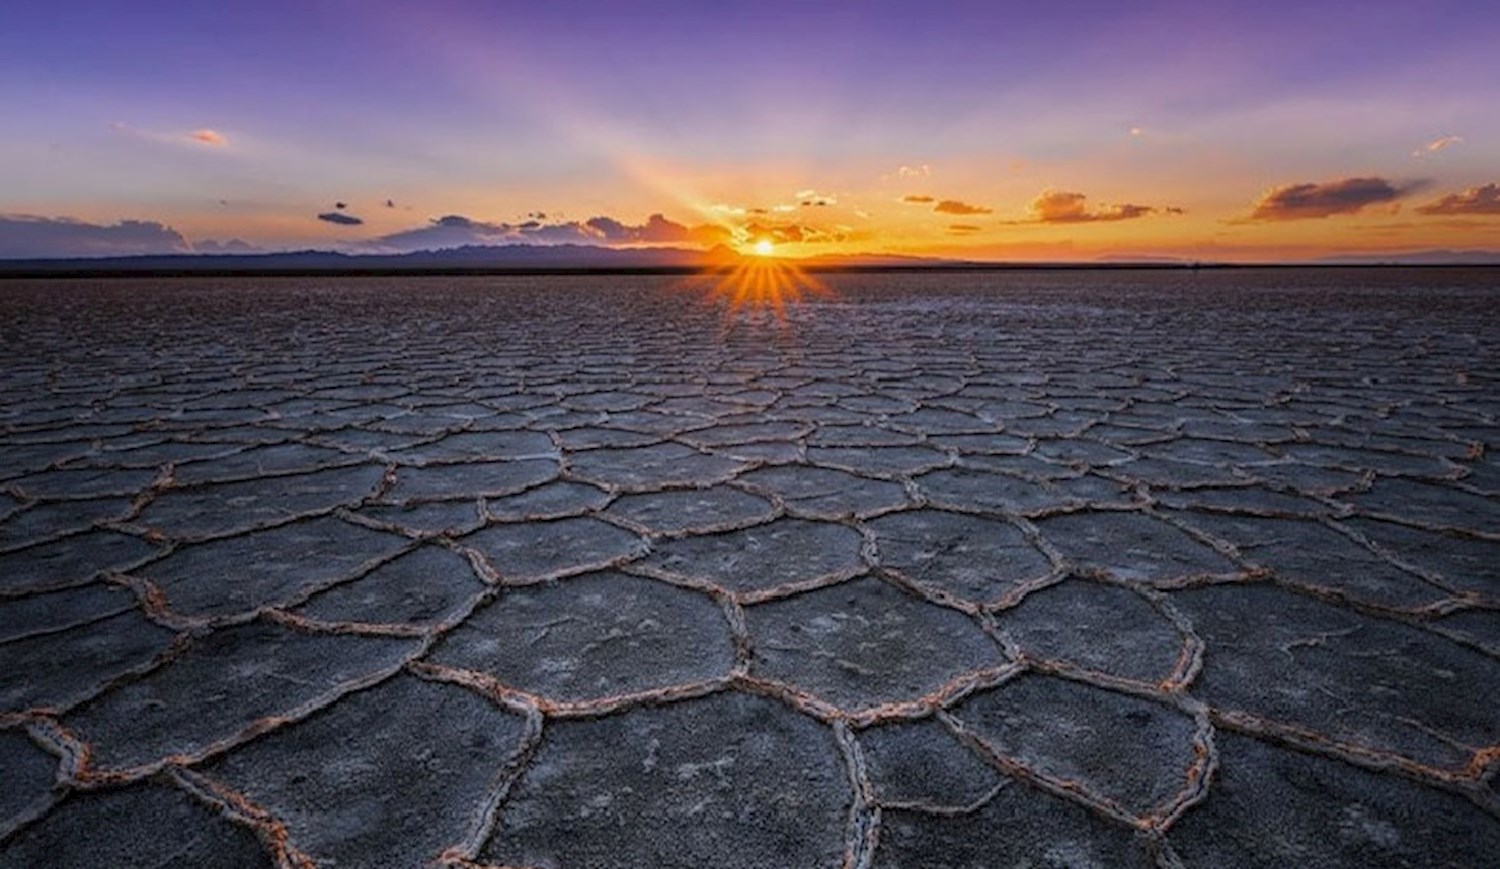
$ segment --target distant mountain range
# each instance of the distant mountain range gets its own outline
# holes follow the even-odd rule
[[[268,274],[440,272],[457,273],[658,272],[671,273],[730,268],[758,261],[723,245],[707,250],[666,247],[618,248],[573,244],[551,245],[518,244],[473,246],[395,254],[358,254],[313,250],[286,252],[147,255],[92,258],[0,260],[0,275],[95,274]],[[1053,268],[1163,268],[1199,266],[1190,260],[1159,256],[1110,256],[1091,262],[989,262],[884,254],[830,254],[792,261],[797,267],[817,271],[858,270]],[[1396,254],[1352,254],[1325,257],[1302,264],[1323,265],[1500,265],[1500,252],[1431,250]],[[1202,267],[1225,267],[1223,263],[1202,263]]]
[[[1411,265],[1500,265],[1500,251],[1478,250],[1436,250],[1383,254],[1349,254],[1324,257],[1314,261],[1320,264],[1339,265],[1375,265],[1388,264]]]

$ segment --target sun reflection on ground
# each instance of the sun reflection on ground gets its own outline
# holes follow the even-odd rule
[[[814,276],[787,260],[763,255],[745,258],[726,271],[717,271],[696,276],[689,284],[694,288],[707,287],[711,299],[727,300],[730,311],[771,311],[780,320],[785,320],[788,305],[799,303],[807,296],[828,296],[833,292]]]

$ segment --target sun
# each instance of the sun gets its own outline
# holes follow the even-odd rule
[[[761,256],[771,256],[774,252],[774,245],[772,241],[768,239],[762,239],[755,242],[752,249],[754,254]]]

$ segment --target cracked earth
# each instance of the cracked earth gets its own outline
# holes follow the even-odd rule
[[[319,278],[3,283],[0,293],[0,866],[197,865],[535,867],[1456,866],[1488,864],[1500,849],[1500,297],[1492,270],[839,276],[778,312],[731,306],[723,295],[670,278]]]

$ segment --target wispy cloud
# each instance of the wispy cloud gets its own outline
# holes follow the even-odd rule
[[[225,149],[230,146],[230,138],[221,131],[206,127],[185,131],[157,131],[141,129],[124,122],[115,122],[109,126],[117,134],[139,140],[169,145]]]
[[[960,235],[966,235],[978,232],[982,230],[982,226],[971,224],[950,224],[948,230],[951,234]]]
[[[903,178],[922,177],[929,177],[932,173],[931,167],[927,164],[922,164],[915,166],[909,166],[903,165],[898,168],[897,173],[897,177]]]
[[[1163,207],[1134,204],[1104,204],[1091,208],[1084,193],[1048,189],[1034,198],[1027,208],[1033,217],[1015,223],[1070,224],[1123,221],[1154,215],[1176,215],[1184,213],[1181,208],[1169,206]]]
[[[103,225],[67,218],[53,218],[25,215],[0,215],[0,258],[56,258],[178,253],[189,251],[189,245],[184,237],[174,229],[155,221],[123,220],[113,224]]]
[[[1464,142],[1463,136],[1449,135],[1431,141],[1413,151],[1411,156],[1419,158],[1425,157]]]
[[[1451,194],[1415,209],[1419,213],[1426,215],[1500,215],[1500,184],[1491,184],[1470,188],[1460,193]]]
[[[900,202],[911,204],[930,204],[936,201],[935,197],[927,195],[906,195],[901,198]]]
[[[1394,201],[1422,185],[1410,184],[1399,187],[1386,179],[1378,177],[1359,177],[1320,183],[1300,183],[1274,188],[1266,192],[1256,203],[1249,217],[1250,221],[1280,221],[1315,218],[1357,213],[1367,206]]]
[[[223,134],[215,130],[207,128],[201,128],[187,134],[187,138],[195,142],[213,147],[226,147],[229,143],[228,138]]]
[[[951,199],[938,202],[934,207],[935,212],[954,215],[976,215],[992,213],[992,209]]]

